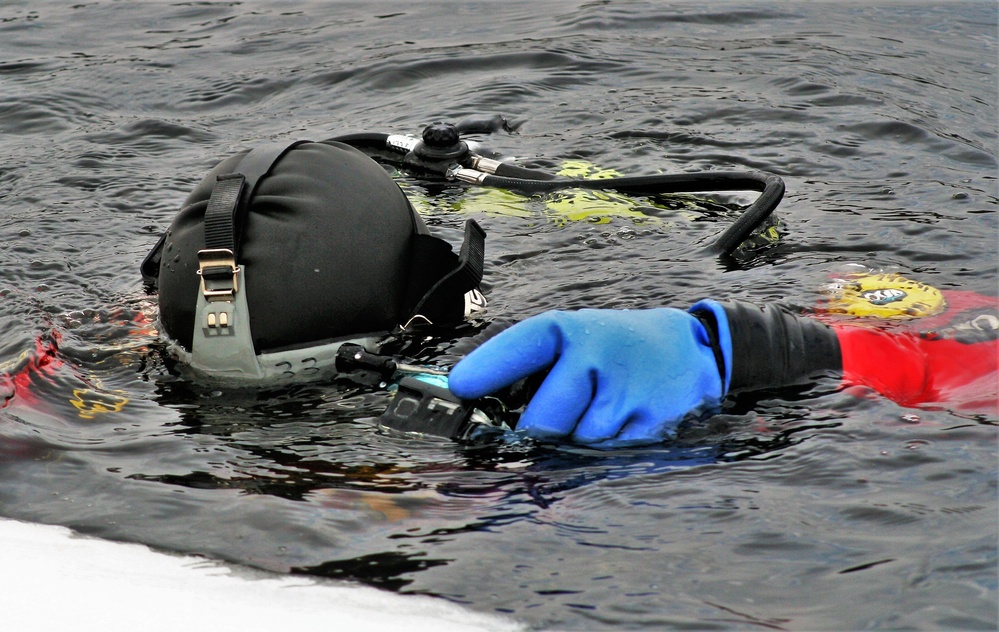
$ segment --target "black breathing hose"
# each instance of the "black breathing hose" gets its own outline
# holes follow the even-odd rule
[[[663,174],[587,180],[564,178],[542,171],[497,161],[494,174],[485,174],[478,182],[483,185],[531,194],[545,193],[574,188],[597,190],[612,190],[623,193],[638,194],[665,194],[722,191],[759,191],[760,195],[714,242],[710,249],[717,254],[731,254],[767,219],[782,200],[785,190],[784,182],[779,176],[757,171],[738,172],[734,171]],[[363,132],[338,136],[328,140],[341,142],[358,148],[393,153],[402,148],[389,146],[390,134]],[[441,164],[440,173],[446,172],[448,165]]]
[[[328,140],[342,143],[353,146],[359,149],[365,148],[382,150],[386,149],[386,146],[389,135],[384,133],[364,132],[337,136]]]
[[[495,175],[504,178],[520,179],[530,181],[550,181],[559,180],[560,177],[550,173],[538,170],[521,167],[519,166],[501,162],[496,168]]]

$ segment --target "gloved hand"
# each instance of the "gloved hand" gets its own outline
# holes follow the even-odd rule
[[[519,420],[517,429],[540,438],[569,438],[580,443],[605,447],[653,442],[670,435],[685,415],[716,405],[725,394],[727,378],[719,366],[708,328],[691,314],[671,307],[646,310],[583,310],[572,312],[549,311],[521,322],[490,339],[459,362],[449,375],[449,389],[460,398],[479,398],[542,370],[551,369]],[[709,300],[696,305],[714,321],[725,318],[721,306]],[[722,357],[732,352],[728,338],[718,348]],[[727,335],[727,322],[718,322],[718,327]]]

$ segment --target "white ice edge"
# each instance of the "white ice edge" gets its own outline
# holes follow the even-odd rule
[[[523,626],[509,619],[475,612],[444,600],[420,596],[405,596],[364,586],[349,585],[313,578],[251,571],[198,557],[160,553],[142,545],[111,542],[79,535],[66,528],[0,519],[0,619],[4,630],[18,631],[79,630],[165,632],[209,630],[270,631],[288,629],[305,629],[426,632],[524,630]]]

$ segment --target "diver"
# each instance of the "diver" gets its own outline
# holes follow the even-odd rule
[[[485,231],[469,219],[460,251],[431,233],[400,188],[382,166],[350,143],[326,141],[269,144],[233,156],[217,165],[192,192],[171,225],[142,263],[143,278],[159,296],[159,326],[172,354],[198,375],[236,383],[334,375],[345,348],[376,356],[387,332],[414,332],[423,327],[453,327],[476,315],[487,304],[479,287],[483,274]],[[997,306],[995,297],[957,297],[950,300],[932,288],[906,292],[905,282],[869,275],[844,279],[842,289],[855,295],[845,308],[833,301],[823,313],[797,314],[778,306],[702,300],[686,311],[677,308],[559,311],[541,313],[500,332],[458,362],[448,376],[439,376],[457,404],[482,398],[534,375],[540,382],[516,424],[517,431],[546,440],[565,440],[601,447],[649,443],[670,437],[682,421],[716,412],[726,397],[740,390],[786,387],[820,376],[832,376],[846,386],[865,386],[906,406],[952,403],[995,412],[997,393]],[[936,316],[931,329],[877,328],[835,314],[858,315],[850,305],[867,304],[868,315],[906,318]],[[389,374],[398,367],[394,361],[385,361]]]

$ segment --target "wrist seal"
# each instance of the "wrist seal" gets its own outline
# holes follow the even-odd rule
[[[730,327],[732,349],[730,390],[749,387],[760,388],[787,386],[803,382],[816,373],[842,371],[842,361],[839,343],[835,332],[825,324],[809,318],[796,315],[785,309],[774,305],[759,306],[740,302],[721,303]]]

